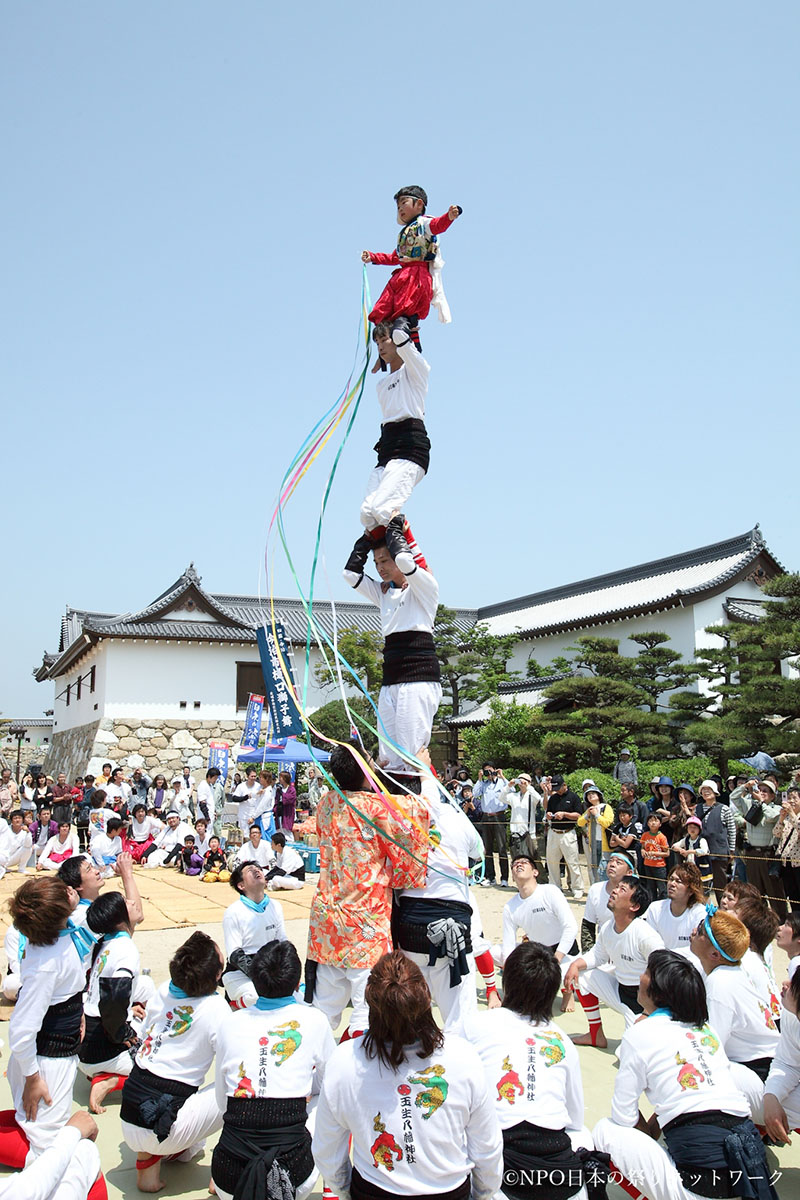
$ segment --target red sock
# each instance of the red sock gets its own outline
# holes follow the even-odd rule
[[[24,1165],[29,1149],[29,1141],[16,1120],[14,1110],[0,1111],[0,1164],[16,1169],[21,1169]]]
[[[475,957],[475,963],[484,980],[488,997],[489,992],[497,989],[495,971],[495,964],[490,950],[488,949]]]
[[[418,567],[424,570],[428,570],[428,564],[417,544],[407,519],[404,524],[403,531],[411,553]]]
[[[599,1001],[597,997],[591,993],[583,994],[580,990],[576,990],[576,994],[579,1001],[584,1009],[589,1025],[589,1030],[591,1037],[593,1047],[597,1042],[597,1036],[602,1030],[602,1025],[599,1010]]]
[[[609,1162],[609,1181],[615,1183],[634,1200],[648,1200],[648,1197],[640,1191],[638,1187],[627,1179],[613,1162]]]
[[[106,1182],[103,1174],[101,1173],[90,1190],[87,1196],[87,1200],[108,1200],[108,1194]]]
[[[116,1078],[116,1082],[113,1088],[111,1088],[109,1094],[122,1090],[127,1079],[127,1075],[121,1075],[118,1073],[99,1073],[92,1078],[91,1087],[95,1084],[112,1078]]]

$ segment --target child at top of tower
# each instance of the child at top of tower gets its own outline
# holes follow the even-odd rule
[[[441,269],[443,262],[438,245],[438,235],[445,231],[462,212],[461,206],[451,205],[443,216],[434,218],[426,216],[427,194],[420,186],[410,186],[400,190],[394,197],[397,207],[397,221],[401,227],[396,250],[390,254],[362,252],[362,261],[380,265],[393,265],[397,266],[369,316],[371,323],[391,322],[400,315],[423,321],[428,315],[432,303],[437,308],[441,322],[448,323],[451,319],[441,282]]]

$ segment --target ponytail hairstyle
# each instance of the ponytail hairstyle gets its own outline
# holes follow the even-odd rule
[[[406,1048],[417,1042],[422,1043],[418,1052],[419,1058],[427,1058],[443,1046],[443,1035],[433,1018],[430,993],[420,969],[402,951],[396,950],[383,956],[372,969],[365,990],[365,997],[369,1011],[369,1026],[363,1040],[364,1049],[368,1059],[377,1058],[381,1064],[395,1071],[407,1060]]]

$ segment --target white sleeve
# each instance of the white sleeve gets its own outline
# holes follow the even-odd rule
[[[642,924],[638,929],[638,947],[640,952],[644,958],[648,958],[650,953],[656,950],[665,948],[663,939],[658,931],[645,923],[643,918]]]
[[[638,1055],[623,1036],[618,1050],[619,1066],[615,1082],[611,1110],[611,1118],[618,1126],[635,1127],[639,1119],[639,1100],[646,1085],[646,1073],[645,1068]]]
[[[338,1114],[342,1109],[342,1103],[337,1101],[337,1088],[328,1076],[323,1084],[316,1112],[316,1117],[312,1141],[312,1152],[315,1163],[326,1186],[343,1200],[349,1200],[349,1189],[351,1170],[349,1151],[350,1129],[340,1118]]]
[[[719,999],[708,995],[709,1024],[725,1049],[730,1036],[733,1023],[733,1010]]]
[[[36,1158],[33,1163],[22,1171],[5,1178],[0,1183],[0,1200],[48,1200],[56,1195],[59,1200],[86,1200],[87,1192],[92,1185],[100,1170],[100,1158],[96,1146],[88,1141],[84,1142],[75,1126],[64,1126],[58,1133],[53,1143]]]
[[[781,1015],[781,1026],[780,1037],[765,1086],[765,1092],[774,1096],[783,1104],[790,1094],[800,1087],[800,1022],[793,1014],[784,1009]]]
[[[517,941],[517,924],[514,919],[510,909],[510,904],[506,904],[503,909],[502,920],[502,962],[504,963],[515,948]]]
[[[39,969],[35,974],[35,981],[29,974],[23,981],[9,1025],[9,1041],[23,1075],[27,1077],[38,1073],[36,1037],[41,1028],[43,1018],[50,1005],[57,981],[55,969]],[[50,962],[48,966],[55,968],[55,963]]]
[[[216,1040],[214,1070],[214,1083],[216,1104],[220,1112],[224,1114],[227,1107],[227,1093],[223,1068],[223,1062],[225,1054],[224,1040],[219,1035],[222,1030],[218,1030]],[[230,1019],[230,1014],[225,1022]]]
[[[553,898],[556,913],[561,923],[562,933],[556,950],[563,954],[568,954],[573,944],[577,940],[578,932],[577,924],[573,916],[566,899],[561,891],[557,890]]]
[[[585,1105],[579,1056],[572,1042],[565,1042],[567,1083],[565,1099],[569,1117],[568,1129],[579,1130],[585,1125]]]
[[[223,914],[223,933],[226,953],[228,960],[235,950],[242,947],[242,933],[240,925],[236,918],[236,913],[233,905]]]
[[[503,1139],[493,1097],[486,1086],[479,1059],[473,1075],[475,1090],[475,1096],[466,1130],[467,1152],[474,1164],[471,1181],[472,1185],[471,1196],[476,1200],[492,1200],[501,1186],[503,1174]]]
[[[392,339],[396,347],[398,355],[404,363],[409,380],[419,386],[423,386],[427,389],[430,366],[411,340],[402,330],[395,330],[392,335]],[[407,340],[398,342],[398,338]]]
[[[382,592],[380,584],[364,573],[359,577],[353,571],[343,570],[343,576],[346,582],[376,606],[380,608]]]
[[[274,906],[275,910],[276,926],[276,936],[275,940],[281,941],[288,940],[285,928],[285,924],[283,912],[281,904],[273,899],[269,902]]]
[[[439,586],[437,581],[430,571],[418,566],[410,552],[401,551],[395,559],[395,565],[407,579],[409,588],[420,604],[430,611],[432,606],[434,616],[438,604]]]
[[[585,962],[587,970],[603,965],[610,961],[609,955],[603,939],[603,933],[607,926],[603,926],[602,928],[598,929],[595,943],[587,953],[581,955]],[[607,924],[613,925],[613,921]]]

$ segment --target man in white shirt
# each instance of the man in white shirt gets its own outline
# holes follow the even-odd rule
[[[543,875],[543,868],[539,858],[536,828],[537,807],[543,799],[540,793],[534,788],[529,774],[523,773],[515,780],[516,790],[509,791],[508,798],[510,809],[510,847],[512,858],[518,854],[525,854],[532,858],[539,876]]]
[[[578,952],[577,939],[577,924],[561,889],[549,884],[538,884],[538,873],[530,856],[517,853],[512,860],[511,873],[519,893],[505,905],[503,912],[503,946],[493,948],[494,959],[501,967],[516,946],[518,931],[522,932],[529,941],[535,941],[551,949],[559,963],[565,963],[565,967]]]
[[[290,890],[302,888],[305,881],[305,863],[301,855],[292,847],[286,845],[286,838],[284,833],[276,830],[271,839],[271,844],[274,855],[274,865],[267,871],[268,890]]]
[[[565,986],[578,985],[578,998],[586,1013],[589,1024],[589,1033],[572,1037],[576,1044],[607,1048],[599,1010],[599,999],[623,1015],[627,1029],[643,1010],[638,998],[639,984],[651,951],[664,948],[662,937],[642,919],[649,903],[649,894],[636,877],[623,877],[612,891],[608,904],[614,919],[599,929],[596,942],[590,951],[570,964],[565,977]],[[609,963],[614,970],[600,969]]]
[[[403,753],[416,756],[419,750],[429,745],[433,721],[441,701],[441,673],[433,639],[433,629],[438,605],[439,585],[430,570],[415,559],[405,533],[405,519],[400,513],[387,523],[384,541],[376,543],[365,534],[357,540],[344,569],[344,580],[380,610],[381,627],[384,638],[382,684],[378,702],[380,737],[379,759],[389,772],[403,773],[409,771]],[[371,549],[381,583],[363,573]]]
[[[279,902],[266,896],[266,883],[263,870],[255,861],[237,865],[231,875],[229,883],[238,894],[238,898],[226,911],[223,918],[223,929],[227,959],[226,968],[222,982],[229,1000],[234,1008],[250,1007],[256,1003],[258,995],[250,977],[250,966],[252,958],[261,947],[271,940],[287,940],[282,907]]]
[[[114,868],[118,856],[123,850],[121,836],[124,825],[120,818],[116,816],[108,820],[105,832],[96,832],[90,841],[90,850],[92,861],[106,878],[114,874]]]
[[[257,778],[257,774],[255,768],[249,768],[246,773],[246,778],[234,790],[233,797],[238,803],[237,821],[243,836],[247,838],[261,790],[261,786]]]
[[[236,856],[236,866],[249,862],[254,862],[265,870],[273,865],[275,861],[275,855],[269,842],[264,839],[259,825],[254,824],[250,827],[248,840],[244,842]]]
[[[132,796],[132,790],[129,784],[125,781],[123,771],[121,767],[117,767],[112,772],[110,780],[106,788],[106,798],[111,807],[118,798],[124,804],[129,806]]]
[[[208,825],[213,827],[215,820],[215,802],[214,785],[220,774],[219,768],[210,768],[206,773],[206,777],[200,784],[197,791],[197,804],[199,816],[205,819]]]
[[[17,865],[20,874],[26,874],[27,865],[31,857],[32,851],[32,838],[30,832],[25,828],[22,810],[14,810],[10,816],[10,824],[3,820],[0,829],[0,879],[10,867]]]
[[[147,857],[146,865],[149,869],[165,865],[173,859],[177,859],[183,846],[185,837],[193,832],[190,826],[180,821],[178,813],[170,811],[167,816],[167,824],[155,838],[156,849]]]
[[[508,858],[505,814],[509,804],[508,796],[510,785],[502,770],[495,767],[492,762],[485,762],[478,774],[478,779],[473,788],[473,803],[480,810],[477,823],[484,844],[485,858],[485,874],[481,886],[487,887],[495,882],[494,850],[496,845],[499,865],[501,886],[508,886]]]

